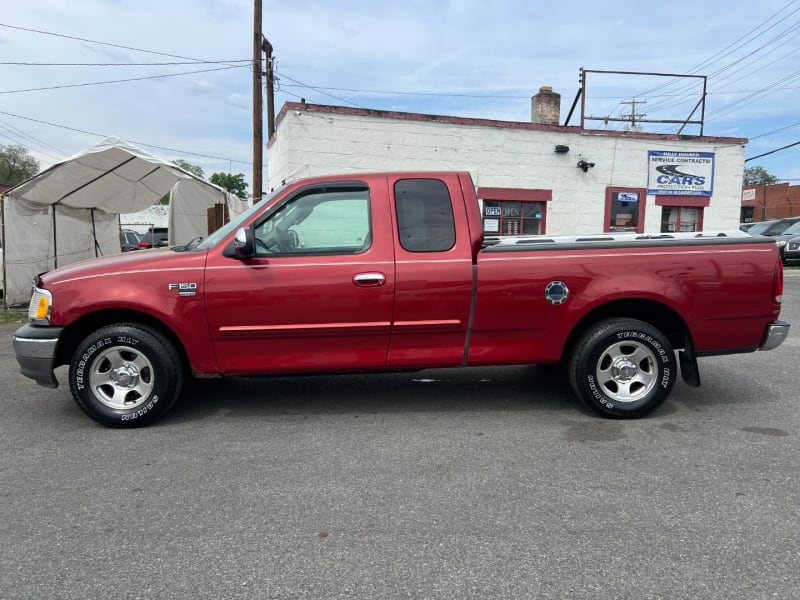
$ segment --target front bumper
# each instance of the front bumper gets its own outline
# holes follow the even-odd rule
[[[25,324],[15,331],[13,345],[15,354],[22,374],[34,380],[41,386],[53,388],[58,387],[58,382],[54,374],[57,347],[60,335],[64,328],[60,327],[39,327],[29,324]]]
[[[766,333],[759,350],[764,351],[775,349],[782,344],[788,335],[790,324],[782,321],[775,321],[767,326]]]

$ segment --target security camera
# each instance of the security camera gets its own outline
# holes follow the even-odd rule
[[[595,163],[588,162],[584,159],[580,159],[577,164],[577,167],[581,169],[583,172],[587,172],[589,168],[593,168],[595,165]]]

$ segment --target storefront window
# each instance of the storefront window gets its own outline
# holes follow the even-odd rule
[[[611,231],[636,231],[639,224],[639,213],[640,203],[642,199],[638,192],[621,191],[616,191],[611,193],[611,212],[608,226]]]
[[[661,233],[688,232],[700,231],[700,217],[703,209],[690,207],[662,206]]]
[[[486,234],[506,236],[517,235],[537,235],[541,233],[541,226],[543,215],[544,205],[540,202],[484,200],[484,230]]]
[[[644,229],[646,198],[646,190],[641,188],[608,187],[606,191],[605,217],[603,227],[604,232],[632,232],[643,233]]]

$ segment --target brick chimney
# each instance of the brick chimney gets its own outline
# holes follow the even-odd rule
[[[539,124],[558,125],[560,120],[560,103],[561,95],[552,91],[552,86],[543,86],[539,88],[539,93],[532,97],[531,104],[531,117],[532,123]]]

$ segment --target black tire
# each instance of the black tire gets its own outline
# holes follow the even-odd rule
[[[575,393],[589,408],[603,416],[613,418],[636,418],[644,416],[656,410],[668,397],[676,381],[678,369],[675,353],[667,338],[656,328],[644,322],[633,319],[609,319],[596,324],[586,331],[576,345],[569,364],[569,379]]]
[[[118,324],[104,327],[88,335],[75,349],[69,372],[70,389],[77,404],[89,417],[99,423],[110,427],[125,428],[139,427],[151,424],[166,413],[176,401],[182,388],[183,374],[180,358],[172,343],[156,330],[140,324]]]

